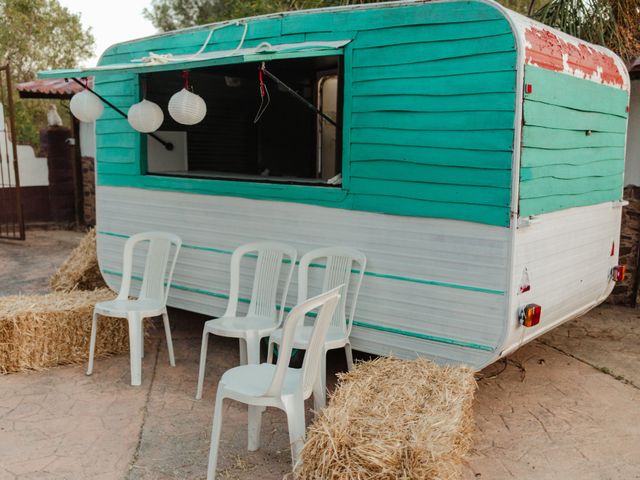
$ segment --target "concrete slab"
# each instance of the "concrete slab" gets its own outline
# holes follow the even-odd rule
[[[555,329],[542,337],[541,342],[591,365],[600,370],[640,388],[640,310],[604,304],[580,319],[567,323]]]
[[[486,378],[480,381],[474,409],[477,427],[474,449],[470,457],[465,478],[553,480],[560,479],[640,479],[640,390],[603,373],[584,363],[542,343],[535,342],[514,353],[509,359],[503,372],[493,377],[503,366],[501,362],[482,371]]]
[[[128,385],[128,357],[122,356],[97,361],[95,374],[88,378],[84,373],[84,367],[62,367],[42,372],[0,376],[0,479],[36,479],[76,480],[94,478],[120,480],[127,477],[137,447],[155,362],[152,354],[145,359],[143,376],[144,382],[142,388],[133,388]]]
[[[43,293],[47,291],[49,278],[67,257],[71,250],[75,248],[84,234],[81,232],[61,230],[27,230],[27,240],[23,241],[7,240],[0,240],[0,295],[28,294]]]

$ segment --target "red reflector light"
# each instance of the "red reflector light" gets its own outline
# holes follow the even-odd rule
[[[525,86],[525,90],[527,94],[531,94],[532,92],[532,84],[526,84]]]
[[[624,280],[626,271],[626,266],[624,265],[618,265],[618,266],[612,268],[612,280],[615,282],[621,282]]]
[[[540,321],[541,315],[541,306],[534,304],[529,304],[522,308],[520,314],[520,320],[521,324],[525,327],[532,327],[538,325]]]

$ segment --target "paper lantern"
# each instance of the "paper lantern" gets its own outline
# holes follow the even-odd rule
[[[131,106],[128,112],[128,120],[131,126],[136,130],[143,133],[147,133],[155,131],[161,126],[164,120],[164,115],[162,110],[156,103],[143,99],[142,101]]]
[[[184,125],[193,125],[202,121],[206,115],[207,109],[206,103],[199,95],[195,94],[184,88],[175,94],[169,99],[168,108],[171,117],[177,122]]]
[[[94,94],[87,89],[75,94],[71,99],[69,107],[72,113],[79,121],[89,123],[93,122],[102,115],[104,108],[102,101]]]

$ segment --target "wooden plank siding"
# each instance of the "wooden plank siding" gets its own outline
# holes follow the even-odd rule
[[[344,51],[344,67],[343,188],[298,186],[212,180],[162,178],[145,175],[141,155],[147,138],[134,132],[126,121],[106,107],[105,115],[97,122],[98,146],[98,181],[100,185],[125,186],[309,203],[333,207],[403,215],[458,219],[508,227],[509,223],[516,91],[516,43],[508,21],[491,4],[463,2],[297,13],[250,19],[245,44],[248,48],[264,42],[279,44],[293,42],[353,39]],[[103,55],[100,65],[120,63],[147,56],[149,52],[181,54],[198,51],[210,30],[205,27],[113,46]],[[95,88],[125,111],[140,98],[137,74],[98,75]],[[244,27],[233,26],[215,31],[206,51],[236,48]]]
[[[532,93],[525,94],[523,115],[524,119],[520,176],[520,216],[529,216],[567,208],[620,200],[622,196],[627,115],[628,93],[622,90],[532,66],[525,66],[525,83],[531,85]]]

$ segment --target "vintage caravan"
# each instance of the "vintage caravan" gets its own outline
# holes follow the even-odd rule
[[[118,288],[123,241],[136,232],[160,229],[178,233],[184,242],[171,291],[169,305],[215,316],[225,311],[230,254],[242,242],[277,239],[295,245],[300,254],[323,245],[347,245],[366,252],[368,263],[355,318],[351,344],[360,351],[408,357],[423,355],[441,362],[465,363],[479,369],[563,322],[579,316],[606,299],[619,275],[618,255],[629,83],[624,63],[609,50],[591,45],[518,15],[489,0],[468,1],[405,1],[283,13],[186,29],[115,45],[104,52],[98,67],[41,73],[41,77],[95,78],[95,91],[123,113],[144,98],[161,106],[165,116],[154,137],[136,131],[117,110],[107,105],[97,124],[97,227],[100,266],[110,286]],[[169,99],[185,85],[205,101],[207,112],[202,122],[190,126],[175,122],[167,110]],[[293,286],[288,306],[295,300]]]

